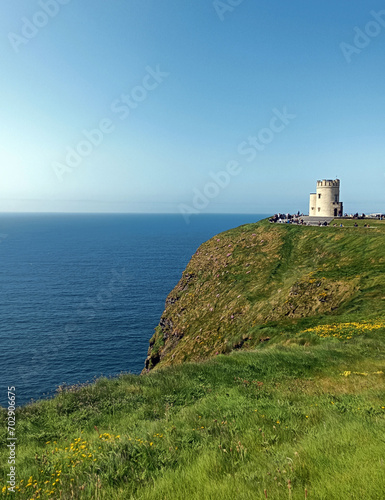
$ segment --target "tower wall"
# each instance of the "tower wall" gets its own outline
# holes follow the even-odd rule
[[[336,207],[338,210],[339,196],[339,192],[340,184],[339,180],[323,180],[321,181],[317,181],[317,211],[316,215],[329,217],[335,215],[334,210]]]
[[[342,215],[342,204],[339,199],[340,193],[340,179],[334,180],[321,180],[317,181],[317,185],[316,194],[312,193],[310,195],[309,216],[327,217],[333,217]]]
[[[311,193],[310,196],[309,211],[309,215],[312,216],[316,216],[316,210],[317,202],[316,204],[317,194],[315,193]]]

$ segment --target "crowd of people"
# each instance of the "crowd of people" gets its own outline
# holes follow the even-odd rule
[[[297,213],[293,215],[288,213],[286,214],[279,213],[274,215],[274,216],[269,219],[269,222],[274,223],[278,223],[295,224],[304,225],[306,224],[303,219],[303,214],[298,211]]]
[[[288,214],[277,213],[273,217],[269,218],[269,223],[291,224],[304,225],[313,225],[318,224],[318,226],[329,226],[329,224],[326,220],[324,221],[319,220],[318,223],[310,224],[310,222],[303,219],[304,215],[298,211],[296,214],[292,214],[286,213]],[[353,219],[361,219],[365,218],[365,215],[359,216],[357,214],[349,217]],[[345,227],[341,220],[340,224],[334,223],[332,227]],[[371,226],[366,222],[363,227],[369,228]],[[354,222],[354,227],[359,227],[358,222]],[[379,219],[385,219],[385,215]],[[348,217],[346,213],[346,218],[350,218]]]

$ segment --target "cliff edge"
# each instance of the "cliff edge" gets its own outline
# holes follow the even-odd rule
[[[353,227],[353,222],[345,221],[345,227],[313,227],[273,224],[265,220],[253,224],[248,224],[219,234],[201,245],[191,259],[179,282],[166,299],[166,307],[151,339],[144,371],[162,366],[191,361],[201,361],[221,353],[227,353],[235,349],[253,349],[268,344],[302,338],[300,333],[320,324],[376,318],[385,315],[385,257],[382,249],[385,248],[385,223],[380,221],[369,227]]]

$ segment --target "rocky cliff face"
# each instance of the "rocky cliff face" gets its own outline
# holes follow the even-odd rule
[[[362,294],[368,292],[368,283],[364,284],[362,271],[368,267],[368,261],[385,242],[383,229],[373,229],[369,241],[367,232],[351,228],[344,229],[275,225],[263,220],[259,223],[246,225],[218,235],[201,245],[190,261],[179,282],[166,299],[165,310],[151,340],[147,358],[145,362],[145,371],[164,365],[181,363],[187,361],[201,361],[211,356],[241,348],[255,348],[278,334],[297,327],[304,320],[315,323],[327,315],[339,315],[349,311],[359,311]],[[383,274],[384,264],[372,258],[371,271]],[[385,296],[385,285],[377,293]]]

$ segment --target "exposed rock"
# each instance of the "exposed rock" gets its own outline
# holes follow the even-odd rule
[[[358,270],[367,266],[366,252],[354,257],[356,271],[352,271],[352,255],[349,251],[349,245],[357,245],[357,238],[362,237],[362,245],[368,245],[367,233],[351,232],[333,228],[322,229],[303,226],[270,225],[264,221],[225,232],[204,243],[192,257],[179,282],[166,298],[164,312],[151,340],[145,365],[148,370],[160,365],[176,364],[188,361],[200,361],[220,353],[228,353],[233,349],[254,348],[270,340],[270,331],[265,329],[271,323],[294,323],[302,318],[315,318],[337,313],[343,308],[356,307],[354,302],[360,294],[368,293],[385,296],[385,289],[377,288],[372,292],[369,283],[363,285]],[[385,245],[384,233],[374,233],[373,248],[377,254]],[[381,260],[371,259],[371,271],[377,267],[379,272],[384,272]]]

